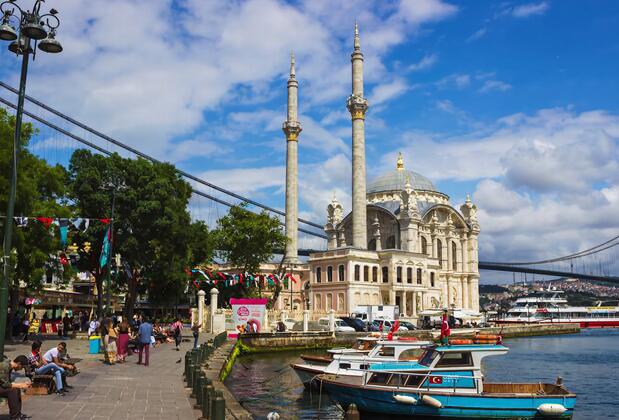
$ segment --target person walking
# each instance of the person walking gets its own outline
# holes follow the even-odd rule
[[[201,326],[201,324],[197,319],[192,326],[191,329],[193,334],[194,340],[194,349],[197,349],[198,345],[199,337],[199,333]]]
[[[27,389],[31,387],[31,382],[13,383],[11,381],[11,372],[25,369],[28,365],[28,360],[26,356],[20,355],[13,360],[7,359],[0,361],[0,397],[8,398],[9,414],[11,420],[21,420],[30,419],[31,417],[26,415],[21,412],[22,405],[21,394],[21,389]]]
[[[118,331],[117,349],[118,353],[118,363],[124,363],[126,358],[128,354],[129,334],[130,327],[127,321],[125,319],[119,324]]]
[[[182,339],[182,334],[183,326],[179,318],[176,318],[174,323],[172,324],[172,328],[174,336],[176,351],[180,351],[179,347]]]
[[[149,351],[151,343],[151,337],[153,332],[153,328],[148,319],[144,318],[143,322],[139,325],[138,336],[139,344],[138,342],[139,354],[139,359],[137,363],[138,365],[142,364],[142,356],[145,352],[144,366],[149,366]]]
[[[111,318],[106,319],[104,341],[105,347],[106,363],[112,365],[116,364],[117,356],[117,334],[115,329]]]

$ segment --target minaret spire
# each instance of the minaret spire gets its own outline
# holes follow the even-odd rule
[[[287,111],[287,119],[283,124],[282,128],[286,136],[287,143],[286,166],[286,186],[285,219],[286,226],[285,231],[288,241],[286,247],[286,253],[285,262],[289,264],[296,264],[300,263],[298,256],[298,147],[298,136],[302,130],[301,125],[298,121],[298,82],[296,79],[294,52],[291,51],[290,60],[290,76],[287,83],[288,96]]]
[[[360,46],[358,25],[355,21],[354,50],[351,56],[352,72],[352,93],[347,102],[347,107],[351,115],[352,123],[352,223],[352,243],[355,248],[367,249],[367,219],[366,196],[366,175],[365,152],[365,128],[364,124],[365,114],[368,108],[368,103],[363,94],[363,57]]]

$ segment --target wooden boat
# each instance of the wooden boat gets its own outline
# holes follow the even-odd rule
[[[360,377],[325,374],[319,376],[323,388],[344,410],[353,402],[361,412],[432,417],[467,418],[572,418],[577,395],[570,392],[560,383],[553,384],[531,383],[488,383],[484,381],[480,367],[482,359],[487,356],[505,354],[509,350],[501,345],[451,345],[429,347],[417,362],[384,363],[374,364]]]

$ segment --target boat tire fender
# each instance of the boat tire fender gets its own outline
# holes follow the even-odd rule
[[[421,402],[425,404],[426,405],[436,408],[442,408],[442,404],[439,400],[428,395],[423,395],[421,398]]]
[[[545,403],[538,406],[537,411],[543,416],[554,417],[563,414],[567,409],[563,405],[554,403]]]

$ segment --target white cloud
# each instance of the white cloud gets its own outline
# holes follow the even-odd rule
[[[437,0],[402,0],[400,3],[400,13],[409,23],[416,24],[441,20],[452,16],[456,14],[458,10],[456,6]]]
[[[508,83],[497,80],[485,80],[481,88],[480,87],[479,92],[484,93],[492,91],[499,91],[503,92],[511,89],[512,86]]]
[[[454,87],[460,89],[466,88],[470,85],[471,81],[471,76],[467,74],[452,74],[445,77],[436,82],[437,87],[442,88],[447,88]]]
[[[430,54],[424,56],[420,61],[412,64],[408,68],[408,70],[413,72],[420,71],[430,68],[437,62],[438,58],[438,54]]]
[[[514,7],[511,13],[513,17],[520,18],[524,18],[535,15],[540,15],[545,13],[549,8],[548,2],[544,1],[539,3],[530,3]]]
[[[369,101],[370,105],[378,105],[401,95],[407,91],[409,87],[405,81],[401,79],[397,79],[389,83],[377,85],[373,90],[369,97]]]
[[[472,42],[478,40],[482,38],[486,35],[487,31],[487,29],[486,27],[482,27],[469,36],[469,37],[467,40],[467,42]]]

